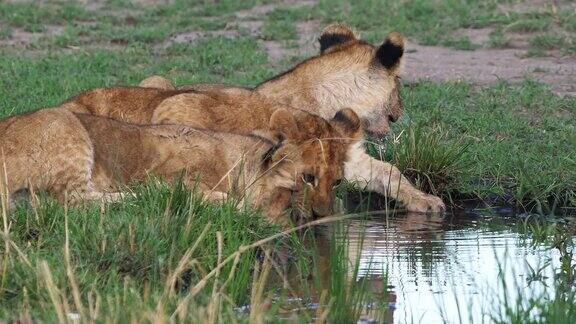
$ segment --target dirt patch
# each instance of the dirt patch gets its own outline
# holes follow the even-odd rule
[[[287,50],[283,47],[281,43],[276,41],[261,41],[262,44],[266,50],[268,55],[269,61],[271,63],[275,63],[279,61],[284,58],[284,57],[287,53]]]
[[[296,48],[285,48],[281,42],[271,41],[262,41],[263,46],[267,51],[270,64],[276,64],[281,60],[288,57],[302,57],[304,58],[312,56],[319,52],[319,48],[316,40],[320,31],[321,22],[317,20],[313,20],[309,21],[304,21],[296,23],[296,27],[298,35],[297,46]]]
[[[317,20],[312,20],[308,21],[298,22],[296,25],[298,36],[298,42],[299,50],[298,55],[308,57],[317,54],[319,51],[319,46],[317,40],[321,30],[322,26],[321,21]]]
[[[249,20],[247,21],[241,21],[237,22],[237,28],[239,28],[244,29],[251,34],[252,34],[256,35],[261,33],[261,29],[264,24],[264,22],[263,21],[255,20]]]
[[[44,26],[44,31],[42,32],[34,33],[28,32],[21,28],[13,28],[10,36],[4,39],[0,39],[0,46],[26,45],[33,43],[37,41],[42,37],[55,36],[62,34],[64,27],[62,26]]]
[[[576,57],[570,57],[522,58],[526,51],[515,49],[480,49],[473,51],[463,51],[434,46],[425,46],[409,43],[407,47],[404,76],[407,81],[415,81],[421,79],[429,79],[436,82],[453,81],[466,81],[481,85],[494,83],[501,79],[507,80],[511,82],[521,82],[526,76],[549,84],[554,91],[562,95],[576,95]]]
[[[147,6],[166,5],[171,3],[173,1],[169,0],[132,0],[133,3],[140,5]]]
[[[80,0],[79,3],[89,10],[94,11],[99,10],[105,7],[107,0]],[[135,5],[144,7],[149,6],[166,5],[171,3],[171,0],[131,0],[130,2]]]
[[[572,0],[532,0],[528,1],[520,1],[509,4],[499,4],[498,9],[503,12],[525,13],[529,12],[540,11],[561,10],[566,9],[576,9],[576,3]]]
[[[172,43],[194,43],[206,37],[221,36],[231,38],[240,36],[240,30],[245,30],[251,35],[259,39],[261,45],[266,50],[271,64],[276,64],[284,58],[293,56],[306,57],[314,55],[319,51],[316,39],[321,29],[321,22],[317,20],[303,21],[295,23],[298,35],[297,48],[286,48],[282,42],[275,41],[263,40],[261,36],[262,28],[264,22],[260,20],[242,20],[228,26],[229,29],[212,31],[193,31],[181,34],[171,37],[169,41],[162,46],[166,47]]]
[[[237,29],[230,29],[228,30],[202,31],[193,31],[176,35],[170,38],[170,40],[161,46],[165,48],[174,43],[195,43],[205,38],[220,36],[228,38],[235,38],[241,35]],[[276,63],[289,53],[289,51],[285,49],[281,43],[276,41],[267,41],[260,39],[259,41],[263,48],[267,51],[270,63]],[[238,24],[237,26],[248,30],[252,34],[258,35],[260,31],[261,22],[251,21],[249,25],[245,24]]]
[[[318,1],[304,0],[305,1],[297,0],[285,0],[277,4],[266,4],[253,7],[249,9],[237,11],[235,14],[236,17],[241,19],[252,18],[258,18],[258,16],[261,16],[273,11],[278,8],[284,6],[311,6],[315,5]]]
[[[215,37],[220,36],[228,38],[232,38],[240,36],[237,30],[216,30],[214,31],[193,31],[176,35],[176,36],[171,37],[168,45],[172,43],[194,43],[204,38],[209,37]]]
[[[479,29],[460,29],[455,32],[455,36],[464,36],[469,38],[471,43],[478,46],[483,47],[489,47],[490,43],[490,34],[495,29],[491,28],[483,28]]]
[[[488,28],[472,29],[460,29],[455,32],[454,35],[468,37],[473,45],[482,48],[490,48],[497,47],[504,48],[529,49],[529,40],[531,36],[535,35],[535,33],[525,33],[505,31],[503,37],[505,40],[505,44],[492,44],[490,37],[490,34],[495,31],[495,28],[489,27]]]
[[[249,9],[237,11],[235,14],[236,17],[242,19],[263,15],[264,15],[274,10],[279,6],[275,4],[264,4],[266,5],[261,5],[253,7]]]

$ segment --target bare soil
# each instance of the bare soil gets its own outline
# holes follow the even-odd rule
[[[59,35],[63,32],[64,28],[63,26],[49,26],[44,26],[44,31],[35,33],[28,32],[21,28],[13,28],[10,37],[4,39],[0,39],[0,46],[26,45],[33,43],[37,41],[41,38],[47,36],[52,36]]]
[[[193,31],[176,35],[170,38],[170,43],[194,43],[206,37],[210,37],[221,36],[228,38],[233,38],[239,36],[239,32],[236,30],[217,30],[213,31]]]
[[[404,77],[408,82],[423,79],[428,79],[439,82],[450,81],[468,81],[480,85],[492,84],[502,79],[512,82],[519,82],[528,77],[544,82],[550,85],[553,91],[562,95],[576,95],[576,57],[568,57],[523,58],[525,51],[521,49],[479,49],[472,51],[455,50],[436,46],[423,46],[412,43],[407,46]]]
[[[287,6],[285,5],[294,6],[311,6],[315,5],[317,1],[313,0],[285,0],[278,4],[266,4],[253,7],[249,9],[239,11],[235,13],[235,16],[240,19],[253,18],[264,15],[272,11],[281,6]]]
[[[499,4],[498,9],[503,12],[525,13],[529,12],[545,10],[573,9],[576,9],[576,2],[573,0],[532,0],[528,1],[516,1],[511,3],[505,4]]]
[[[305,6],[313,6],[317,1],[307,1],[285,0],[278,4],[268,4],[257,6],[249,9],[238,11],[233,15],[238,19],[226,27],[228,29],[208,32],[202,31],[192,31],[174,36],[163,46],[167,46],[172,43],[193,43],[203,38],[211,36],[222,36],[231,38],[236,37],[240,34],[239,30],[244,30],[260,39],[259,41],[263,48],[267,51],[269,62],[273,65],[277,64],[284,58],[296,56],[301,57],[305,57],[313,55],[318,52],[316,38],[320,32],[321,24],[319,20],[302,21],[296,23],[296,27],[298,34],[297,49],[291,48],[286,48],[282,42],[271,40],[265,40],[260,37],[264,23],[262,16],[280,7],[288,5]]]

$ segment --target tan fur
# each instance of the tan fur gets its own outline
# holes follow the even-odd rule
[[[345,43],[332,46],[330,50],[302,62],[290,70],[258,85],[254,90],[268,98],[278,102],[328,118],[343,108],[352,108],[364,122],[365,130],[372,135],[386,135],[389,131],[389,120],[396,121],[402,114],[402,102],[398,92],[400,67],[402,63],[390,70],[378,65],[375,61],[376,46],[356,38],[355,34],[349,27],[342,25],[329,25],[322,34],[341,34],[351,37]],[[215,85],[199,84],[184,86],[180,89],[203,91],[215,91],[233,87],[220,84]],[[405,40],[400,34],[393,32],[388,35],[386,40],[403,48]],[[159,76],[153,76],[142,81],[141,85],[158,80]],[[236,101],[241,103],[243,98]]]
[[[175,125],[139,126],[87,114],[76,114],[62,108],[41,110],[30,114],[17,116],[0,121],[0,150],[3,154],[0,163],[5,168],[9,194],[25,188],[47,190],[57,199],[64,202],[67,192],[71,202],[120,197],[117,192],[121,186],[143,181],[151,175],[157,175],[171,182],[184,175],[183,182],[188,188],[197,185],[207,198],[219,200],[232,196],[249,199],[255,206],[264,208],[271,221],[282,223],[286,222],[284,211],[292,203],[309,213],[327,212],[323,209],[331,198],[332,188],[325,185],[310,191],[308,196],[296,195],[304,186],[301,179],[302,172],[312,172],[324,181],[333,182],[343,176],[343,164],[350,141],[342,140],[343,137],[362,136],[356,131],[347,130],[339,119],[329,123],[322,119],[308,115],[294,116],[284,109],[274,112],[269,125],[284,141],[276,142],[261,136],[246,136],[206,131]],[[321,157],[320,145],[330,155]],[[277,120],[289,120],[289,124]]]
[[[139,86],[142,87],[152,88],[156,88],[170,90],[176,90],[176,88],[172,83],[172,82],[162,77],[158,76],[152,76],[140,82]]]
[[[192,92],[176,95],[153,107],[140,104],[144,111],[139,114],[147,118],[140,119],[123,113],[123,106],[102,102],[101,109],[91,109],[93,113],[140,123],[177,123],[225,131],[244,132],[265,128],[264,120],[282,104],[301,109],[329,119],[340,109],[349,107],[361,118],[367,133],[378,136],[388,133],[390,129],[389,123],[397,120],[402,114],[402,103],[399,93],[399,77],[401,61],[388,68],[384,67],[376,57],[378,50],[387,44],[403,48],[404,40],[399,33],[390,33],[381,47],[377,47],[361,40],[347,27],[342,25],[333,25],[326,28],[321,37],[342,36],[343,41],[329,46],[319,55],[304,61],[289,71],[260,84],[254,90],[206,84],[182,87]],[[403,202],[408,210],[419,212],[433,211],[437,212],[445,209],[443,202],[437,197],[425,194],[415,189],[396,167],[388,163],[371,158],[360,149],[352,149],[349,153],[349,158],[356,162],[346,164],[346,179],[360,183],[368,190],[375,191]],[[79,100],[73,100],[66,105],[77,105]],[[128,101],[127,106],[132,107],[131,98],[123,97]],[[107,113],[108,106],[115,113]],[[169,96],[168,92],[159,96]]]
[[[92,172],[94,161],[94,148],[89,135],[75,116],[70,112],[60,109],[46,109],[37,112],[13,117],[0,121],[0,164],[2,168],[3,182],[7,184],[8,193],[13,193],[24,188],[28,188],[31,183],[33,187],[47,190],[60,201],[64,201],[66,192],[71,202],[76,202],[82,199],[99,199],[104,198],[104,194],[96,189],[92,180]]]
[[[255,91],[279,102],[303,109],[321,116],[328,116],[343,108],[348,107],[354,110],[362,119],[367,132],[374,135],[382,135],[389,132],[389,119],[398,119],[402,112],[401,102],[398,98],[391,100],[391,95],[399,95],[392,91],[398,87],[397,79],[400,69],[388,70],[378,65],[375,59],[376,47],[355,37],[354,33],[347,27],[342,25],[334,25],[326,28],[323,34],[339,33],[352,37],[349,41],[342,44],[333,46],[330,50],[302,62],[288,72],[267,81],[256,87]],[[403,38],[397,33],[392,33],[386,38],[399,45],[403,45]],[[396,102],[395,108],[390,106],[390,102]]]

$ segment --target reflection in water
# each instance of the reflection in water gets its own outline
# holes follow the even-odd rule
[[[330,261],[326,252],[330,247],[329,241],[332,236],[345,245],[351,265],[360,258],[358,278],[366,281],[377,295],[386,296],[390,304],[390,309],[384,321],[397,323],[416,322],[432,323],[441,322],[489,322],[491,314],[502,312],[498,309],[506,298],[514,304],[519,293],[525,297],[536,296],[553,287],[553,267],[558,267],[558,251],[543,247],[530,247],[522,236],[508,227],[494,229],[486,225],[488,217],[475,215],[461,215],[444,217],[416,214],[408,214],[391,217],[384,215],[367,219],[352,219],[322,228],[311,248],[316,249],[320,271],[319,275],[323,287],[330,286]],[[531,269],[542,268],[543,282],[529,282]],[[297,279],[299,274],[294,272],[290,275]],[[370,316],[370,309],[365,312]]]
[[[395,295],[393,321],[398,323],[413,322],[489,322],[491,315],[506,297],[514,302],[519,292],[527,297],[542,293],[545,286],[541,283],[535,282],[528,285],[527,279],[531,273],[528,266],[537,269],[550,259],[554,262],[558,262],[558,255],[554,249],[528,247],[521,235],[509,229],[492,230],[479,222],[477,217],[470,218],[463,215],[445,218],[416,214],[374,218],[370,220],[347,220],[347,237],[341,236],[342,241],[348,240],[349,259],[361,259],[360,277],[379,277],[387,274],[389,289]],[[543,272],[549,287],[553,287],[553,270],[550,266]],[[508,286],[506,291],[498,278],[503,278]]]

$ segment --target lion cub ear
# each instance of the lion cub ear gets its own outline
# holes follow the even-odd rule
[[[390,32],[387,36],[384,42],[378,49],[376,53],[376,58],[386,69],[394,71],[398,69],[400,65],[401,59],[404,53],[404,49],[405,43],[404,37],[400,34],[396,32]]]
[[[344,108],[336,113],[334,117],[329,121],[337,130],[341,132],[343,136],[347,138],[358,139],[362,138],[363,134],[362,125],[361,121],[357,114],[350,108]]]
[[[293,114],[284,108],[280,108],[275,111],[271,116],[269,123],[270,129],[279,133],[283,138],[290,139],[294,140],[299,138],[299,134],[297,121]]]
[[[332,51],[336,49],[338,45],[344,44],[350,41],[356,40],[357,38],[353,31],[348,27],[344,25],[338,24],[333,24],[326,27],[319,38],[320,48],[321,54],[327,53]]]

